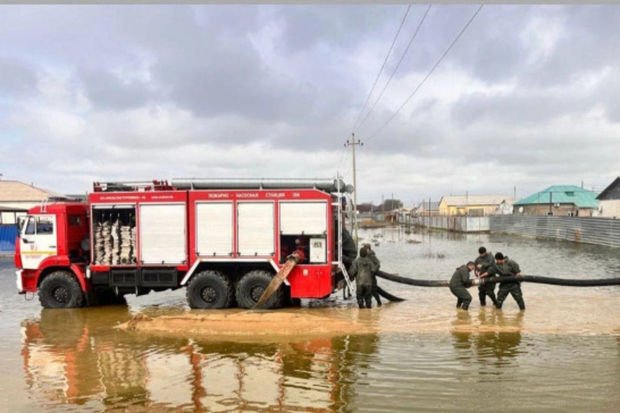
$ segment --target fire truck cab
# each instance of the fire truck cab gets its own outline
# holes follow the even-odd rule
[[[21,224],[16,246],[17,288],[19,293],[38,292],[41,304],[48,308],[64,308],[113,302],[128,294],[142,295],[149,292],[185,287],[189,307],[197,308],[253,307],[272,278],[293,251],[302,251],[303,260],[291,272],[285,285],[268,300],[266,307],[275,308],[301,298],[324,298],[350,282],[345,268],[356,255],[355,246],[344,226],[345,216],[352,212],[348,187],[339,179],[287,180],[231,180],[178,179],[170,181],[97,183],[85,202],[61,202],[41,205],[31,209]]]

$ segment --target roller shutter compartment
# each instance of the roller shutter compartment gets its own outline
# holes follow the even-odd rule
[[[141,259],[144,264],[178,264],[185,263],[187,258],[186,249],[186,208],[185,204],[142,204],[140,207],[140,219],[139,223],[140,231],[140,237],[139,241],[141,254]]]

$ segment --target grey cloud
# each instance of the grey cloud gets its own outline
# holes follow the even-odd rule
[[[132,81],[124,81],[116,75],[105,70],[97,70],[81,69],[77,75],[89,99],[103,109],[111,109],[120,110],[139,107],[149,103],[149,101],[159,97],[157,91],[148,85],[142,82]]]
[[[339,152],[374,76],[406,6],[213,6],[189,7],[165,6],[81,7],[14,7],[0,13],[0,45],[6,65],[0,64],[0,72],[14,74],[0,77],[0,92],[22,103],[10,109],[29,122],[20,124],[18,133],[41,146],[22,163],[30,168],[14,173],[49,174],[50,166],[40,166],[39,158],[46,154],[57,160],[53,177],[62,176],[62,164],[79,164],[83,171],[67,171],[82,182],[105,173],[104,164],[119,168],[118,177],[128,174],[151,178],[155,172],[189,171],[215,174],[315,172],[313,159],[328,150]],[[620,121],[620,85],[615,80],[618,61],[620,7],[592,7],[487,6],[435,73],[436,78],[449,68],[490,89],[483,93],[467,91],[459,96],[423,95],[437,79],[433,77],[421,92],[381,134],[370,141],[367,134],[393,113],[383,101],[359,138],[367,141],[361,152],[361,167],[370,172],[366,194],[378,194],[389,183],[400,189],[415,186],[420,193],[449,190],[466,184],[484,190],[530,184],[546,180],[594,179],[618,168],[614,155],[619,149],[613,122]],[[396,78],[425,74],[477,6],[435,6]],[[44,99],[21,99],[25,93],[36,92],[37,73],[50,69],[69,74],[68,94],[83,91],[91,103],[86,110],[55,103],[54,90]],[[85,123],[83,144],[56,136],[53,145],[42,138],[65,131],[42,130],[51,122],[36,122],[41,113],[69,112]],[[283,148],[294,150],[295,166],[259,165],[230,157],[231,151],[240,144],[261,153]],[[536,46],[528,36],[533,18],[560,24],[560,36],[548,53],[533,59]],[[193,157],[163,163],[171,153],[191,154],[191,148],[212,145],[221,157],[207,166]],[[393,66],[426,6],[415,4],[388,69]],[[571,87],[586,73],[603,70],[607,66],[612,69],[596,89],[586,90]],[[605,117],[593,119],[590,129],[580,127],[586,112],[601,106]],[[276,34],[267,50],[253,40],[271,28]],[[504,82],[515,82],[516,88],[500,94],[492,88]],[[359,54],[368,58],[374,67],[353,67]],[[129,171],[122,170],[123,161],[141,157]],[[416,86],[399,83],[403,93]],[[328,165],[321,164],[321,172],[332,173]],[[385,97],[393,98],[394,88]]]
[[[406,6],[343,6],[330,5],[326,6],[287,6],[274,8],[274,14],[279,18],[283,25],[282,41],[280,45],[283,53],[299,53],[316,47],[320,45],[325,45],[332,49],[354,50],[367,39],[371,37],[393,35]]]
[[[20,97],[36,92],[37,78],[36,74],[31,66],[24,62],[13,60],[6,58],[0,57],[0,96],[5,95],[13,97]]]
[[[523,93],[517,92],[494,96],[479,93],[463,96],[453,107],[453,118],[462,125],[483,121],[490,121],[505,124],[534,124],[549,121],[556,117],[580,113],[592,108],[594,102],[590,96],[581,96],[542,94],[531,91]]]
[[[616,66],[620,61],[619,47],[620,41],[620,8],[613,6],[567,6],[558,10],[564,14],[563,29],[557,43],[548,56],[542,58],[524,71],[521,76],[521,82],[524,86],[547,87],[569,83],[580,74],[607,65]]]

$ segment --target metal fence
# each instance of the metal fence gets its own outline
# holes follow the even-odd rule
[[[497,215],[490,217],[490,233],[503,233],[516,234],[525,236],[566,240],[575,242],[609,246],[614,247],[620,247],[620,220],[603,218],[556,216]]]
[[[17,226],[14,224],[0,224],[0,253],[10,253],[14,252],[15,248],[15,241],[17,234]]]
[[[441,229],[454,232],[489,232],[489,217],[487,216],[480,217],[458,216],[421,216],[415,218],[413,222],[414,224],[435,229]]]

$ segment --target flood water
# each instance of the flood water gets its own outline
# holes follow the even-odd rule
[[[41,310],[38,300],[28,301],[16,294],[12,261],[0,261],[0,411],[22,412],[43,411],[376,411],[479,411],[618,412],[620,404],[620,287],[578,288],[522,284],[527,310],[522,314],[510,296],[501,311],[479,305],[476,288],[469,291],[475,297],[469,312],[455,310],[455,299],[446,288],[407,287],[379,279],[382,288],[407,300],[360,312],[351,301],[285,311],[309,312],[329,317],[348,318],[378,326],[378,333],[303,340],[225,342],[188,337],[160,338],[113,329],[136,313],[167,314],[187,311],[183,290],[128,298],[128,305],[76,310]],[[449,279],[455,267],[475,257],[480,244],[495,252],[500,251],[519,262],[524,273],[571,278],[620,277],[620,249],[493,235],[405,234],[400,230],[381,230],[380,246],[374,247],[385,271],[418,278]],[[374,233],[362,232],[366,240]]]

